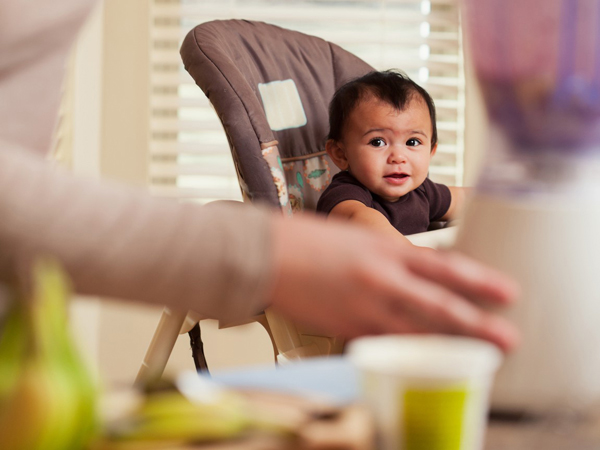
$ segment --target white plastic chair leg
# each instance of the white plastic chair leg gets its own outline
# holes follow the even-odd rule
[[[143,361],[134,383],[135,386],[142,386],[151,380],[159,378],[163,373],[181,330],[186,320],[187,311],[173,311],[166,307],[162,314],[158,325]]]

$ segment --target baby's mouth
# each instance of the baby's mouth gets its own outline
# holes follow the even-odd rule
[[[385,178],[402,179],[409,177],[409,175],[404,173],[393,173],[395,174],[390,174],[385,176]]]

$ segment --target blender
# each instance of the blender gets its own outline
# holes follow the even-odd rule
[[[545,413],[549,411],[581,410],[600,399],[600,0],[464,0],[464,28],[491,125],[489,143],[473,195],[464,215],[455,246],[458,250],[513,276],[523,287],[520,302],[504,314],[517,325],[522,335],[521,345],[507,357],[497,376],[492,395],[492,409],[513,412]]]

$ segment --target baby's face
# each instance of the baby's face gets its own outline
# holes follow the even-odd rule
[[[372,192],[389,201],[395,201],[422,184],[427,175],[431,158],[435,152],[431,149],[432,126],[428,108],[424,100],[418,96],[412,99],[403,112],[399,111],[389,104],[373,97],[358,104],[349,117],[345,125],[343,138],[339,144],[346,156],[349,171],[353,176]]]

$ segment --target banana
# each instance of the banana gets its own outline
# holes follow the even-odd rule
[[[235,438],[251,426],[251,419],[245,403],[237,396],[230,394],[223,394],[217,401],[206,403],[190,401],[179,392],[175,390],[149,394],[136,413],[113,428],[113,439],[132,441],[158,441],[163,440],[187,442],[192,441],[204,441]]]
[[[50,344],[46,350],[50,358],[57,363],[62,370],[56,380],[56,389],[62,389],[63,403],[65,407],[59,428],[70,440],[69,448],[78,449],[83,448],[98,431],[97,399],[98,393],[92,377],[80,357],[68,331],[67,308],[67,300],[70,296],[70,290],[68,280],[58,265],[50,260],[40,258],[34,266],[34,278],[37,282],[34,292],[34,302],[42,306],[37,310],[40,314],[39,320],[40,334],[46,343]]]
[[[57,403],[58,398],[53,375],[48,377],[48,371],[46,366],[38,361],[31,359],[26,361],[23,366],[19,382],[9,399],[2,404],[2,409],[0,413],[0,427],[3,431],[0,435],[0,448],[8,450],[36,450],[49,443],[57,430],[53,428],[57,415],[61,413]],[[48,449],[56,448],[51,443]]]
[[[6,315],[0,327],[1,332],[0,337],[0,405],[11,392],[17,383],[19,376],[19,372],[23,363],[26,350],[27,336],[25,321],[26,319],[23,309],[15,307],[12,294],[4,300],[10,303],[6,309]]]
[[[0,425],[0,450],[83,450],[88,446],[97,431],[96,390],[79,357],[68,331],[66,304],[69,294],[67,279],[56,263],[44,259],[36,262],[33,271],[33,295],[29,298],[14,298],[4,321],[0,341],[0,356],[10,356],[10,362],[0,359]],[[8,342],[15,338],[22,339],[20,343],[11,347]]]

